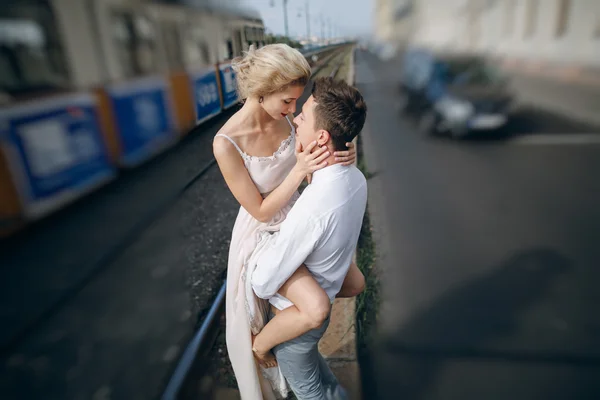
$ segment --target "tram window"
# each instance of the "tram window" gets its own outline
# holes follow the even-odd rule
[[[237,53],[236,56],[237,56],[241,55],[243,50],[242,43],[242,34],[241,30],[234,30],[233,36],[235,44],[234,47],[234,51],[238,52]]]
[[[195,66],[200,65],[205,65],[210,64],[210,56],[208,46],[205,41],[200,40],[195,43],[188,44],[187,51],[188,59],[190,64]]]
[[[200,28],[190,26],[186,33],[186,38],[184,47],[184,51],[186,58],[186,60],[191,66],[206,65],[211,63],[209,47],[205,39],[204,31]]]
[[[167,62],[170,69],[182,69],[184,64],[183,59],[181,37],[177,24],[166,22],[162,22],[162,34],[167,57]]]
[[[61,47],[57,42],[57,35],[53,36],[54,22],[50,13],[44,13],[44,9],[40,7],[40,10],[26,9],[19,9],[9,10],[8,15],[0,16],[0,91],[12,95],[19,95],[40,91],[64,89],[68,85],[68,75]],[[36,19],[26,18],[35,15]],[[35,13],[31,11],[40,11]]]
[[[142,16],[135,16],[130,13],[126,13],[114,12],[112,16],[113,37],[116,44],[118,57],[125,77],[129,77],[148,74],[156,71],[156,41],[154,25],[146,18]]]
[[[113,16],[113,32],[115,41],[117,44],[117,56],[120,62],[123,73],[127,78],[136,74],[135,68],[133,45],[133,34],[130,25],[126,19]]]
[[[253,28],[249,27],[245,27],[247,28],[244,28],[244,33],[246,41],[251,44],[255,37]]]
[[[227,56],[230,60],[234,58],[233,44],[232,40],[227,40]]]

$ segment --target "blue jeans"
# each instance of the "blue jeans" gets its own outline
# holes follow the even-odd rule
[[[299,337],[276,346],[273,350],[283,374],[298,400],[346,400],[347,396],[318,350],[318,343],[328,327],[330,321],[329,316],[321,327],[310,331]],[[272,312],[269,317],[273,318],[274,314]]]

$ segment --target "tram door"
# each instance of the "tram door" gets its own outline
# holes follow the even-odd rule
[[[234,56],[239,56],[241,55],[243,50],[244,50],[242,38],[242,33],[240,29],[234,29],[233,32],[233,44]]]
[[[182,43],[181,36],[178,24],[173,22],[162,22],[162,30],[163,41],[165,46],[168,64],[170,70],[178,70],[183,69],[184,65],[183,53],[181,46]]]

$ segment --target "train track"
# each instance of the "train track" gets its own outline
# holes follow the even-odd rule
[[[162,400],[172,400],[197,396],[198,392],[199,388],[209,366],[199,361],[208,355],[213,346],[219,330],[220,319],[224,312],[226,286],[227,282],[225,280],[211,305],[207,314],[185,349],[162,395]],[[350,46],[346,45],[333,50],[325,51],[320,60],[314,63],[311,80],[323,75],[335,78],[346,60]],[[215,163],[214,158],[211,163],[193,179],[194,183],[198,179]],[[209,393],[210,389],[204,388]],[[330,72],[328,67],[332,67]]]

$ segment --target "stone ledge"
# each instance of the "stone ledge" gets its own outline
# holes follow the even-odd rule
[[[355,320],[355,298],[349,299],[336,299],[333,305],[330,320],[330,324],[325,334],[319,344],[319,350],[325,358],[356,360]]]
[[[356,356],[355,306],[355,298],[349,298],[347,299],[336,299],[332,307],[331,320],[330,324],[325,334],[319,344],[319,351],[327,360],[333,372],[339,380],[341,385],[347,390],[351,399],[361,399],[360,376],[359,367]]]

